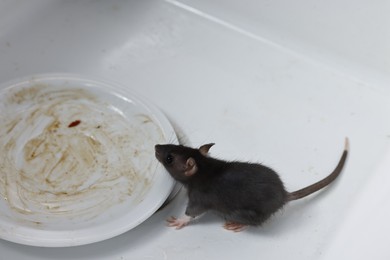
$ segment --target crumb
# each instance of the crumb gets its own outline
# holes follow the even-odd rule
[[[68,125],[69,128],[74,127],[80,124],[82,122],[80,120],[76,120],[74,121]]]

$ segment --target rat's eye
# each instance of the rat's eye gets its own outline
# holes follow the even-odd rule
[[[174,157],[170,154],[168,154],[165,160],[165,161],[167,164],[171,164],[173,161]]]

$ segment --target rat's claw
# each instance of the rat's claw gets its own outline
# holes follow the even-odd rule
[[[178,219],[176,217],[172,216],[170,217],[166,220],[168,223],[172,223],[176,221]]]
[[[177,218],[173,216],[169,217],[166,221],[168,222],[167,225],[167,226],[172,227],[176,226],[178,225],[177,220]]]
[[[170,227],[176,227],[176,229],[180,229],[187,225],[189,225],[188,224],[192,218],[188,216],[183,216],[185,217],[177,218],[172,216],[165,220],[169,223],[167,225]]]
[[[240,232],[246,229],[247,227],[247,225],[242,224],[234,222],[225,222],[224,227],[225,229],[235,232]]]

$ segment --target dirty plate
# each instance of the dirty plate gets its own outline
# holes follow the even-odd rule
[[[166,119],[157,109],[141,100],[126,88],[109,83],[86,79],[73,75],[41,75],[9,83],[0,87],[0,238],[23,244],[39,246],[57,247],[87,244],[110,238],[127,231],[141,223],[150,216],[161,206],[172,190],[174,182],[154,158],[154,147],[155,143],[178,142],[173,129]]]

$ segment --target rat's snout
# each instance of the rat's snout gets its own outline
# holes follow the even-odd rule
[[[155,146],[155,151],[156,153],[160,153],[161,151],[161,146],[163,146],[158,144],[156,145]]]
[[[161,152],[162,146],[160,145],[155,145],[155,157],[160,161],[161,161],[161,157],[162,151]]]

